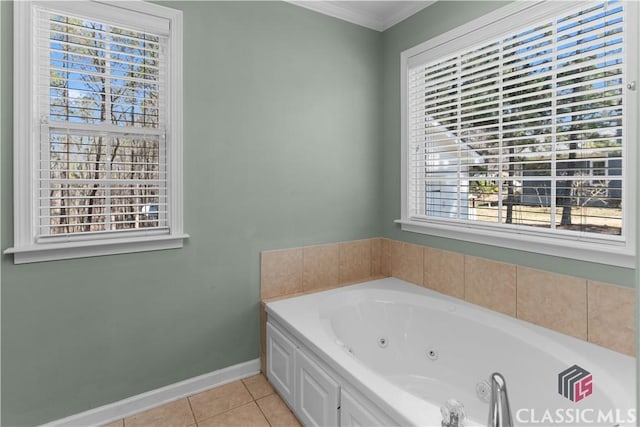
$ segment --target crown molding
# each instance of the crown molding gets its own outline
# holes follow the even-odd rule
[[[383,29],[378,31],[384,31],[411,16],[415,14],[421,10],[435,3],[438,0],[433,0],[429,1],[416,1],[406,5],[405,7],[397,11],[392,16],[386,17],[383,21]]]
[[[367,13],[350,6],[351,3],[358,3],[354,1],[311,0],[310,0],[285,0],[286,2],[311,10],[368,28],[378,31],[383,31],[398,23],[421,10],[434,3],[436,1],[416,1],[405,5],[390,16],[382,17],[372,13]]]

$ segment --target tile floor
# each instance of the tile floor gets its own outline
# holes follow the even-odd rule
[[[110,423],[102,427],[139,427],[146,426],[181,427],[300,427],[300,424],[263,375],[260,374],[205,391]]]

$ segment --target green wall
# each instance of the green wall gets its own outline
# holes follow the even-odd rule
[[[261,250],[373,237],[381,234],[379,211],[380,132],[381,34],[282,2],[177,2],[164,4],[184,11],[184,152],[185,230],[191,236],[184,249],[14,266],[11,256],[2,256],[2,426],[32,425],[60,418],[188,378],[259,357],[259,254]],[[12,72],[12,5],[2,0],[2,172],[2,250],[12,245]]]
[[[501,2],[439,2],[381,34],[281,2],[186,2],[162,3],[185,11],[185,232],[192,236],[182,250],[81,259],[14,266],[9,255],[2,258],[1,320],[2,324],[2,426],[32,425],[53,420],[172,383],[258,357],[259,254],[261,250],[381,236],[633,287],[634,271],[402,232],[392,221],[400,216],[400,52],[505,4]],[[12,5],[0,0],[1,79],[1,249],[12,246],[12,69]]]
[[[401,52],[423,42],[505,5],[505,1],[439,1],[383,33],[383,66],[384,70],[383,97],[384,126],[381,153],[384,162],[382,166],[382,216],[383,236],[393,239],[440,248],[446,250],[492,259],[499,261],[552,271],[631,287],[635,286],[634,269],[612,267],[595,263],[584,262],[532,253],[477,244],[401,231],[400,226],[392,221],[400,218],[401,199],[400,188],[401,171],[400,148],[400,56]]]

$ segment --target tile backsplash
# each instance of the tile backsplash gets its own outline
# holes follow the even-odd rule
[[[265,324],[264,301],[328,289],[382,277],[392,276],[499,312],[630,355],[635,356],[635,290],[623,287],[486,259],[383,238],[370,239],[281,250],[264,251],[261,258],[261,358],[264,362]]]
[[[587,280],[575,277],[558,274],[517,266],[517,317],[535,324],[582,339],[587,341]]]
[[[594,281],[587,281],[587,298],[588,302],[587,317],[587,325],[588,341],[631,355],[635,354],[635,312],[636,290]]]
[[[331,244],[311,246],[300,248],[266,251],[261,253],[261,300],[265,300],[328,289],[380,277],[380,253],[381,239],[376,238]]]
[[[517,313],[516,304],[516,273],[517,269],[515,265],[506,264],[471,256],[465,256],[464,263],[465,289],[465,295],[464,299],[472,303],[515,317]]]
[[[338,245],[322,245],[318,246],[306,247],[302,249],[302,291],[307,292],[329,287],[336,287],[340,282],[340,251]]]
[[[261,299],[264,300],[280,296],[291,295],[302,292],[303,288],[303,249],[301,248],[263,252],[261,256]]]

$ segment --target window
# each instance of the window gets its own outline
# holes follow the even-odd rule
[[[105,3],[82,1],[78,2],[16,2],[15,13],[14,174],[14,247],[6,251],[13,254],[16,263],[182,247],[185,236],[182,231],[181,114],[181,15],[179,11],[143,2]]]
[[[637,9],[635,2],[603,1],[597,2],[519,2],[402,53],[402,135],[403,159],[401,224],[404,230],[628,267],[634,266],[635,171],[637,99],[635,86],[638,40],[636,29]]]

